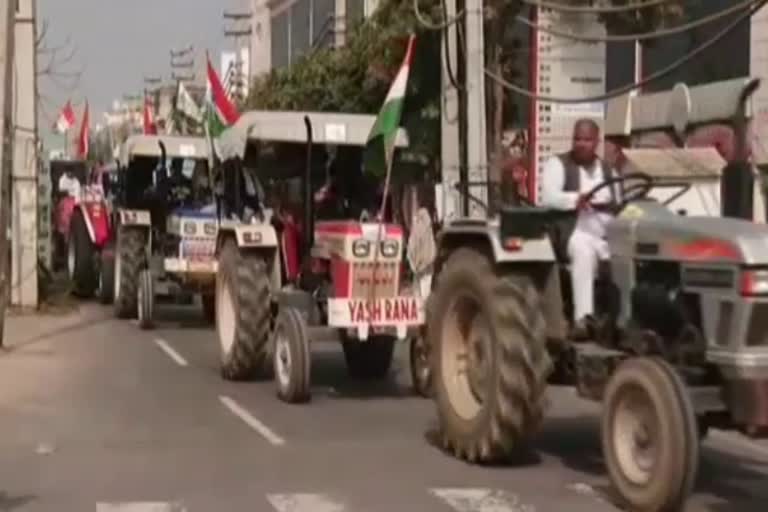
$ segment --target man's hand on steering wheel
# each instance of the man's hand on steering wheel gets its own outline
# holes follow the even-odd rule
[[[626,175],[615,176],[604,181],[579,197],[577,208],[585,203],[590,208],[601,210],[609,210],[616,214],[622,211],[629,203],[646,197],[654,185],[653,178],[645,173],[630,173]],[[598,192],[606,188],[615,186],[631,180],[640,182],[633,184],[626,188],[622,187],[622,191],[621,198],[617,200],[615,204],[611,203],[598,203],[594,202],[595,197]]]

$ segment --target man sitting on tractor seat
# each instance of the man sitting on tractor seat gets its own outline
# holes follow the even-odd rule
[[[609,249],[605,239],[605,226],[612,216],[607,210],[596,206],[616,203],[616,187],[604,187],[587,203],[585,194],[613,176],[610,169],[596,154],[600,136],[600,129],[592,119],[580,119],[575,123],[572,138],[572,147],[570,151],[550,158],[546,163],[542,173],[541,205],[573,213],[558,223],[553,241],[558,258],[562,261],[570,261],[574,321],[572,337],[582,339],[588,336],[588,326],[594,310],[594,283],[598,268],[598,261],[609,259]]]

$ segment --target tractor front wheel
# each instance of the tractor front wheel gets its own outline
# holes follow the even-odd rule
[[[127,227],[119,229],[117,243],[117,249],[115,254],[114,283],[113,289],[114,295],[114,307],[115,315],[119,318],[135,318],[138,312],[138,306],[137,301],[138,297],[137,290],[140,272],[146,260],[145,248],[147,240],[145,231],[141,228]]]
[[[270,281],[266,263],[263,257],[257,253],[240,250],[234,241],[230,239],[224,245],[219,258],[220,266],[216,281],[215,310],[217,332],[221,350],[221,375],[226,380],[243,380],[255,378],[267,378],[272,367],[270,340],[271,315],[271,298]]]
[[[601,434],[603,452],[611,482],[621,498],[626,501],[631,509],[653,512],[682,509],[693,487],[697,472],[699,456],[699,436],[696,417],[686,387],[674,369],[661,359],[637,357],[626,360],[616,370],[610,379],[605,392]]]

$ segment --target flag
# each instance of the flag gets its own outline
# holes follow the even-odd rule
[[[200,109],[185,86],[183,81],[179,80],[178,83],[175,108],[179,112],[198,123],[202,121],[202,115]]]
[[[84,160],[87,159],[89,150],[89,106],[86,100],[78,143],[78,157]]]
[[[76,121],[76,117],[73,109],[71,105],[71,101],[68,101],[62,109],[58,118],[55,124],[54,129],[59,133],[63,134],[67,132],[71,127],[75,125]]]
[[[396,136],[399,126],[404,101],[406,93],[415,40],[415,36],[411,35],[408,40],[406,52],[402,63],[370,132],[366,144],[364,158],[364,165],[367,170],[378,175],[383,175],[391,168],[394,151]]]
[[[228,98],[217,73],[211,64],[210,57],[207,58],[207,69],[208,83],[206,95],[206,128],[211,139],[217,138],[224,130],[232,125],[239,119],[240,115],[237,109]]]
[[[146,135],[157,135],[157,129],[149,99],[145,93],[144,101],[143,116],[143,133]]]

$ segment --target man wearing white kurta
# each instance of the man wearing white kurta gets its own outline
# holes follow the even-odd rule
[[[542,173],[541,205],[560,210],[573,211],[574,216],[563,230],[560,251],[569,257],[571,265],[571,277],[574,311],[574,335],[581,337],[586,335],[587,323],[594,310],[593,298],[595,281],[599,260],[608,260],[609,250],[605,239],[605,226],[612,216],[608,213],[597,210],[585,202],[585,194],[611,177],[610,171],[597,155],[596,151],[599,143],[600,131],[596,123],[588,119],[581,119],[574,125],[572,148],[569,152],[551,157],[546,163]],[[605,187],[591,198],[592,205],[615,203],[617,193],[614,187]]]

